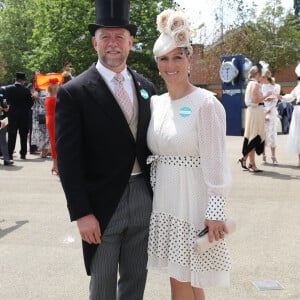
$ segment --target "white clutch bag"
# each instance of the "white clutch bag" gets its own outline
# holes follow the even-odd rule
[[[208,233],[207,233],[202,236],[196,239],[194,246],[195,251],[197,254],[201,254],[213,247],[218,243],[220,242],[220,240],[218,241],[215,240],[211,243],[209,242],[208,237]],[[236,228],[236,223],[234,220],[230,219],[228,220],[226,220],[225,223],[228,233],[225,233],[225,237],[234,232],[235,232]]]

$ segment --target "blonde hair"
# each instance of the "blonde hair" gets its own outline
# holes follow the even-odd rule
[[[270,84],[275,85],[275,78],[272,77],[272,74],[270,70],[266,70],[264,74],[263,73],[263,77],[265,77],[268,81]]]
[[[257,66],[253,66],[249,71],[248,75],[248,79],[253,79],[256,75],[260,73],[261,75],[261,71]]]
[[[53,94],[56,88],[56,92],[58,88],[58,84],[57,83],[53,83],[49,85],[47,91],[48,89],[48,93],[51,95],[53,95]]]

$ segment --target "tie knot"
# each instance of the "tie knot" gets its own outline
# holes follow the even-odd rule
[[[114,77],[114,78],[118,83],[122,83],[124,80],[124,76],[120,73],[116,73]]]

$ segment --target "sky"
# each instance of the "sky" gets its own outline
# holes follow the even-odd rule
[[[189,18],[194,26],[198,26],[202,23],[204,23],[207,29],[207,33],[209,34],[209,31],[212,30],[214,23],[214,13],[215,9],[219,6],[221,2],[225,3],[227,0],[175,0],[182,8],[185,8],[186,13]],[[264,6],[266,2],[265,0],[244,0],[249,3],[255,2],[258,5],[257,8],[259,12]],[[282,5],[287,9],[293,8],[294,0],[281,0]],[[224,22],[226,22],[226,17],[224,13]]]

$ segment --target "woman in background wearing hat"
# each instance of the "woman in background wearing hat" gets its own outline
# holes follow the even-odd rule
[[[189,40],[189,30],[185,15],[178,11],[167,10],[160,14],[157,19],[158,29],[161,33],[154,46],[154,53],[160,73],[166,84],[168,92],[160,96],[152,96],[151,101],[151,111],[152,115],[148,131],[147,139],[149,148],[153,154],[147,159],[151,166],[151,176],[154,194],[148,249],[148,269],[157,269],[166,271],[170,277],[172,300],[205,299],[203,288],[214,286],[229,287],[229,280],[230,260],[224,238],[226,232],[224,208],[231,181],[231,176],[226,156],[225,140],[226,124],[224,108],[211,92],[194,86],[189,81],[188,74],[192,59],[192,50]],[[219,244],[202,254],[197,254],[194,249],[194,243],[199,233],[205,227],[209,227],[209,241],[219,240]]]

